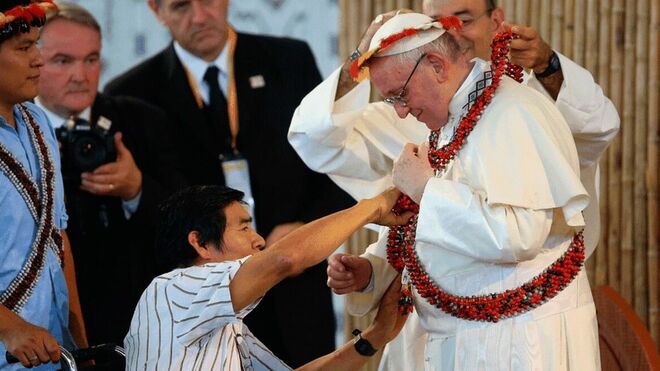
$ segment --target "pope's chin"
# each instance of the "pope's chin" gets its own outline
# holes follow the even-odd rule
[[[437,130],[439,129],[447,123],[447,120],[441,121],[443,120],[437,120],[425,119],[423,114],[419,115],[421,116],[416,117],[418,121],[422,122],[423,123],[431,130]]]

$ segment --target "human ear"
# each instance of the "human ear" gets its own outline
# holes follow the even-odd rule
[[[188,242],[191,246],[197,253],[201,259],[210,259],[210,252],[205,246],[201,245],[198,231],[189,231],[187,238]]]
[[[442,83],[446,81],[448,77],[447,74],[448,74],[447,67],[449,62],[447,57],[438,53],[431,52],[427,54],[427,59],[429,63],[438,82]]]
[[[496,7],[496,8],[492,10],[490,17],[491,23],[491,28],[490,26],[491,31],[496,31],[500,32],[502,31],[501,26],[505,20],[505,15],[503,9],[499,7]]]

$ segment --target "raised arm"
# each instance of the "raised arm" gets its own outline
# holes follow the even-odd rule
[[[411,216],[407,214],[397,216],[390,211],[400,193],[397,189],[390,189],[372,199],[362,200],[356,205],[312,222],[297,229],[264,251],[256,254],[243,265],[231,282],[230,290],[235,311],[238,311],[262,296],[272,287],[287,276],[294,275],[309,267],[319,263],[328,256],[356,230],[368,223],[376,223],[384,225],[402,224]]]
[[[368,81],[358,84],[353,81],[348,72],[351,62],[349,58],[344,64],[308,94],[302,101],[294,113],[288,134],[289,142],[307,166],[318,172],[328,174],[334,182],[356,199],[372,197],[392,185],[390,176],[392,163],[406,142],[418,143],[428,135],[428,129],[413,118],[399,119],[392,108],[382,103],[369,104],[371,92]],[[375,20],[369,26],[357,48],[360,53],[366,51],[371,37],[382,24],[395,13],[391,12]]]
[[[601,88],[595,81],[591,73],[560,53],[554,52],[559,63],[559,69],[545,77],[542,73],[548,69],[553,51],[549,45],[542,39],[536,30],[531,27],[515,24],[511,25],[504,23],[503,28],[509,28],[520,37],[511,42],[512,62],[533,70],[535,74],[528,81],[529,86],[551,98],[568,124],[574,137],[580,161],[580,166],[584,168],[597,162],[601,155],[618,132],[620,125],[619,116],[613,104],[604,94]]]

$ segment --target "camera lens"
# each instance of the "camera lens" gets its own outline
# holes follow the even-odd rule
[[[74,153],[74,157],[77,167],[83,171],[89,171],[93,170],[105,162],[107,154],[105,146],[101,138],[94,135],[82,135],[75,140],[72,147]]]

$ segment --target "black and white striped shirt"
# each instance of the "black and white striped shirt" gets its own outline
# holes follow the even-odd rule
[[[155,278],[143,294],[137,305],[128,334],[124,341],[126,352],[126,370],[291,370],[254,337],[242,320],[260,301],[251,304],[238,313],[234,313],[229,288],[229,284],[240,267],[249,257],[238,260],[177,269]]]

